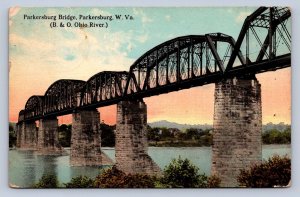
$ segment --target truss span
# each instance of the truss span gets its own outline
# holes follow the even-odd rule
[[[19,112],[19,121],[38,120],[39,118],[69,114],[78,109],[95,108],[115,104],[122,100],[131,99],[139,99],[151,96],[210,83],[214,83],[225,78],[232,77],[242,77],[283,68],[291,66],[291,25],[290,21],[291,15],[289,8],[285,7],[260,7],[246,18],[236,41],[230,36],[220,33],[213,33],[202,35],[191,35],[174,38],[159,45],[154,47],[144,54],[133,63],[128,72],[122,71],[118,72],[112,71],[106,71],[98,73],[91,77],[88,81],[63,79],[55,82],[51,85],[43,96],[33,96],[29,98],[24,109]]]
[[[49,87],[45,93],[44,97],[43,108],[43,115],[47,114],[48,113],[52,113],[57,111],[61,111],[71,109],[79,106],[80,104],[81,92],[86,82],[81,80],[62,79],[55,82]]]
[[[106,71],[95,74],[94,76],[93,76],[86,82],[85,87],[82,92],[81,99],[81,106],[86,106],[96,104],[100,102],[112,101],[118,99],[120,99],[123,95],[124,90],[125,92],[125,88],[128,76],[128,72],[119,72]]]
[[[36,95],[32,96],[26,101],[25,108],[24,113],[25,117],[24,118],[26,119],[34,117],[43,115],[43,106],[44,96]]]
[[[142,94],[147,92],[151,95],[150,91],[159,88],[168,87],[173,84],[177,84],[194,79],[212,75],[222,75],[224,72],[235,43],[233,37],[220,33],[212,33],[214,34],[198,35],[192,35],[176,38],[163,43],[150,50],[142,56],[130,67],[129,76],[124,94],[126,95],[135,94]],[[242,56],[239,56],[241,62],[245,62]]]

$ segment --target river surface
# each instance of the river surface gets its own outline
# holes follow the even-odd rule
[[[37,155],[32,151],[27,151],[9,150],[9,182],[10,184],[22,187],[30,187],[40,179],[43,174],[56,174],[60,183],[60,184],[69,182],[72,178],[80,175],[84,175],[93,178],[97,176],[102,168],[100,167],[71,167],[69,164],[69,155],[63,156],[45,156]],[[187,158],[200,169],[201,173],[205,173],[206,175],[210,175],[211,161],[211,147],[185,147],[181,148],[173,147],[149,147],[148,153],[159,166],[162,169],[169,164],[172,159],[181,156],[181,158]],[[290,145],[264,145],[262,153],[263,157],[265,160],[275,154],[291,156],[291,150]],[[115,152],[114,148],[107,148],[103,147],[102,149],[111,159],[115,160]],[[69,149],[65,150],[69,153]]]

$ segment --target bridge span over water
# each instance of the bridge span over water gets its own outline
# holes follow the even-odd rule
[[[17,143],[20,149],[35,149],[41,154],[61,154],[63,150],[58,142],[57,129],[58,125],[57,116],[72,114],[72,140],[70,160],[72,165],[99,165],[113,163],[101,150],[100,127],[100,115],[96,108],[117,104],[116,151],[116,166],[127,173],[136,173],[159,174],[160,169],[147,154],[147,140],[146,136],[147,116],[147,107],[142,98],[204,85],[215,82],[215,107],[214,118],[212,172],[220,177],[224,186],[235,186],[237,183],[235,179],[239,170],[261,160],[261,94],[260,85],[254,74],[280,69],[291,66],[291,37],[290,22],[291,14],[289,8],[283,7],[260,7],[246,18],[237,39],[222,33],[211,33],[203,35],[190,35],[174,38],[154,47],[144,54],[133,63],[128,71],[104,71],[96,74],[86,81],[70,79],[61,79],[49,86],[44,95],[33,95],[28,99],[24,108],[19,114]],[[36,133],[36,120],[40,120],[39,129]]]

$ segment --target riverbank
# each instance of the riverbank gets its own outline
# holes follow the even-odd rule
[[[211,143],[195,140],[175,140],[177,141],[172,140],[168,140],[166,141],[149,141],[148,143],[149,147],[210,147],[211,145]],[[291,144],[262,144],[265,146],[281,145],[283,146],[290,147]]]
[[[148,144],[153,147],[206,147],[210,146],[210,143],[205,143],[195,140],[180,140],[175,141],[171,140],[169,141],[157,141],[159,142],[150,141]]]

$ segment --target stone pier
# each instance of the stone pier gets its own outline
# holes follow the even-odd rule
[[[213,134],[212,157],[212,163],[211,174],[217,174],[221,179],[221,187],[234,187],[238,186],[237,177],[242,169],[248,168],[255,163],[260,163],[262,159],[262,143],[261,139],[262,125],[261,92],[261,88],[259,83],[254,76],[247,79],[228,79],[215,84],[215,94],[214,113]]]
[[[152,175],[160,175],[161,171],[157,164],[154,162],[148,154],[147,131],[147,108],[146,104],[142,101],[120,101],[117,106],[117,114],[116,137],[115,153],[116,163],[116,167],[120,170],[128,174],[136,174],[138,173]]]
[[[100,113],[95,108],[91,110],[86,110],[78,111],[72,114],[72,134],[71,141],[70,162],[71,166],[91,166],[108,165],[112,165],[113,161],[103,152],[101,150],[101,141],[100,118]]]
[[[60,155],[65,154],[65,152],[61,145],[59,144],[58,137],[58,120],[56,117],[52,117],[54,118],[40,119],[39,123],[38,138],[38,142],[37,149],[38,147],[37,153],[43,155]]]
[[[31,122],[18,122],[16,126],[17,132],[17,140],[16,145],[18,149],[23,150],[35,150],[37,147],[37,137],[38,139],[37,132],[36,123],[33,121],[29,121]]]

